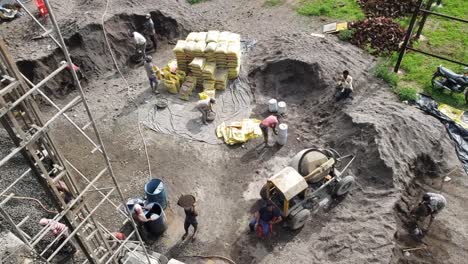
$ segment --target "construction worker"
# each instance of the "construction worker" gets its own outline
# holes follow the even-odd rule
[[[73,69],[76,73],[79,80],[83,79],[85,77],[83,73],[79,67],[77,65],[73,64],[72,63]],[[60,66],[68,64],[67,63],[67,62],[63,60],[60,62]],[[69,71],[71,75],[70,67],[68,66],[67,65],[65,69]]]
[[[440,194],[428,192],[424,194],[422,200],[418,205],[411,213],[413,219],[415,224],[415,229],[413,229],[413,234],[417,236],[421,236],[425,235],[430,227],[436,215],[445,208],[447,202],[444,196]],[[422,223],[430,215],[430,220],[427,228],[423,229],[419,228],[419,223]]]
[[[281,212],[274,204],[270,199],[266,205],[259,210],[260,211],[255,212],[254,217],[249,224],[250,229],[253,233],[256,229],[259,237],[264,238],[271,232],[274,225],[282,221]]]
[[[339,81],[337,86],[338,90],[337,94],[336,95],[336,101],[339,101],[343,99],[350,98],[352,99],[353,87],[353,79],[349,74],[349,72],[350,71],[347,70],[343,71],[342,76]]]
[[[145,37],[141,34],[137,32],[132,32],[128,35],[131,37],[133,37],[134,43],[135,43],[136,53],[140,54],[141,52],[141,56],[144,57],[146,56],[146,41]]]
[[[150,86],[152,90],[155,94],[159,94],[158,87],[160,82],[158,76],[159,75],[161,75],[159,68],[156,67],[152,62],[152,57],[150,56],[146,56],[144,66],[145,69],[149,80]]]
[[[149,37],[153,43],[154,49],[155,50],[157,50],[157,48],[156,33],[154,23],[151,17],[151,13],[150,15],[149,13],[145,15],[146,20],[144,24],[144,31],[145,35]]]
[[[207,99],[203,99],[198,101],[196,107],[202,114],[202,120],[203,124],[207,125],[208,114],[213,111],[212,106],[212,105],[216,103],[216,101],[214,98],[210,98],[208,97]]]
[[[272,128],[272,129],[276,136],[277,134],[278,136],[278,131],[277,129],[279,124],[279,120],[277,116],[273,115],[271,115],[266,118],[260,123],[260,127],[262,131],[265,145],[268,146],[268,137],[269,139],[268,132],[268,128]]]
[[[194,232],[192,236],[192,241],[195,240],[196,232],[197,234],[198,222],[197,220],[198,212],[195,207],[195,202],[191,207],[185,208],[184,207],[185,216],[184,227],[185,233],[182,238],[182,240],[186,240],[185,239],[188,235],[189,230],[190,226],[193,226],[194,230]]]
[[[42,218],[39,222],[40,225],[45,226],[50,225],[50,227],[49,231],[52,235],[55,238],[60,237],[54,244],[52,248],[53,248],[54,251],[69,237],[68,228],[66,225],[52,219]],[[73,254],[77,251],[75,247],[69,239],[67,243],[64,247],[62,247],[63,252],[69,254]]]

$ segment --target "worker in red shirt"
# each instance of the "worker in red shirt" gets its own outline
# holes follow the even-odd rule
[[[278,136],[278,132],[277,128],[279,123],[279,121],[278,117],[274,115],[271,115],[266,118],[260,123],[260,127],[262,131],[264,139],[264,142],[267,147],[269,146],[268,143],[268,128],[272,128],[272,129],[276,136],[277,134]]]
[[[80,80],[84,78],[84,75],[79,67],[74,64],[72,64],[73,68],[73,69],[76,73],[78,77],[79,81]],[[60,66],[67,64],[67,62],[65,61],[61,61],[60,64]],[[66,66],[66,70],[68,70],[71,74],[70,70],[70,67],[68,66]]]

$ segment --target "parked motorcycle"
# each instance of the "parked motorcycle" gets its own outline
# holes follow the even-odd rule
[[[465,75],[457,74],[446,68],[441,65],[437,67],[437,71],[433,75],[432,80],[432,84],[433,88],[438,89],[446,89],[455,92],[460,93],[465,92],[465,100],[468,104],[468,92],[465,90],[468,86],[468,67],[465,68]]]

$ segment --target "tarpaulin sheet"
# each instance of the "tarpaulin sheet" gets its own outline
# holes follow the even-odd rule
[[[440,111],[439,112],[438,103],[430,97],[421,95],[417,103],[418,107],[422,110],[426,112],[439,119],[444,125],[451,139],[454,141],[458,158],[459,158],[463,165],[465,171],[468,175],[468,131],[455,121]]]
[[[156,132],[180,137],[195,141],[199,141],[211,144],[223,144],[222,140],[218,139],[216,132],[217,126],[224,122],[229,123],[235,121],[242,120],[249,117],[251,113],[251,105],[254,100],[244,67],[241,67],[242,74],[237,79],[230,81],[226,90],[216,92],[216,103],[213,107],[216,114],[215,120],[207,125],[202,124],[201,118],[201,114],[195,107],[199,98],[198,96],[199,90],[195,91],[188,101],[184,101],[175,96],[167,94],[161,95],[157,95],[166,97],[167,101],[168,107],[164,109],[157,109],[155,106],[157,96],[151,98],[147,103],[139,107],[139,114],[145,126]],[[256,41],[252,40],[246,40],[241,42],[242,56],[245,56],[247,52],[255,46]]]

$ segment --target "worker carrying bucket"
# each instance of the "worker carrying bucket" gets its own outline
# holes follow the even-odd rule
[[[190,226],[193,226],[194,230],[191,240],[194,241],[196,233],[197,233],[198,223],[197,216],[198,218],[198,211],[195,207],[196,201],[195,197],[192,195],[182,195],[179,199],[177,204],[183,208],[184,208],[185,215],[184,228],[185,232],[181,240],[185,240],[187,237]]]

